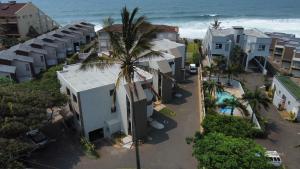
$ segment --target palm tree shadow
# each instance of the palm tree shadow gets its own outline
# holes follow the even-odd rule
[[[176,93],[175,95],[174,93],[172,100],[169,100],[171,101],[167,104],[171,104],[180,105],[186,103],[187,103],[187,98],[192,96],[192,93],[186,90],[181,87],[180,87],[176,89]],[[181,95],[181,97],[176,97],[176,94],[182,94]]]
[[[164,128],[160,130],[154,128],[150,126],[149,127],[148,134],[148,138],[146,142],[146,144],[156,144],[169,140],[169,134],[168,136],[167,132],[177,127],[177,122],[171,118],[160,113],[156,111],[154,111],[152,118],[160,123],[164,125]]]

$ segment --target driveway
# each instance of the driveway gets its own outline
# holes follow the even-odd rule
[[[157,113],[154,114],[154,118],[161,122],[165,122],[166,128],[160,131],[153,129],[149,130],[149,137],[147,142],[140,147],[141,164],[143,169],[197,169],[197,161],[192,156],[192,147],[186,144],[185,139],[187,137],[193,136],[196,131],[199,131],[199,113],[197,107],[197,97],[196,76],[191,76],[186,82],[180,85],[179,93],[183,94],[182,98],[174,98],[171,103],[166,105],[171,109],[176,112],[176,116],[170,118]],[[134,150],[127,150],[120,148],[116,148],[108,144],[100,143],[99,153],[102,157],[96,160],[90,159],[83,155],[79,147],[80,146],[72,134],[70,135],[63,134],[58,136],[58,141],[52,144],[46,149],[39,153],[35,153],[33,161],[41,164],[50,168],[67,169],[124,169],[135,168],[135,154]]]
[[[268,120],[269,124],[266,130],[270,133],[266,139],[256,139],[256,142],[264,146],[269,150],[275,150],[279,152],[285,165],[289,169],[299,169],[300,161],[300,123],[292,123],[282,119],[280,115],[275,106],[270,103],[270,107],[267,111],[263,109],[260,114]],[[263,78],[262,74],[251,73],[253,74],[245,74],[240,77],[245,80],[245,84],[248,89],[254,90],[257,85],[259,87],[263,85]],[[298,148],[295,147],[298,146]]]

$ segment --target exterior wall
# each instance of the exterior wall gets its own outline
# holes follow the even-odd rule
[[[144,139],[147,135],[147,100],[145,99],[137,101],[133,104],[135,114],[136,122],[135,130],[137,139]]]
[[[46,70],[46,62],[45,55],[37,53],[35,53],[31,52],[29,56],[30,57],[32,57],[34,61],[33,63],[34,69],[34,73],[36,74],[40,73],[41,70]]]
[[[279,107],[279,103],[280,105],[282,102],[282,100],[283,94],[286,98],[285,104],[284,106],[287,112],[293,111],[297,116],[299,120],[300,114],[298,113],[299,111],[300,104],[299,100],[297,101],[283,85],[274,77],[273,80],[272,88],[274,89],[275,87],[275,91],[273,101],[274,106]]]
[[[114,89],[114,85],[110,85],[106,86],[103,86],[99,88],[91,89],[86,91],[80,92],[80,97],[82,110],[82,114],[84,126],[85,135],[88,136],[88,133],[94,130],[101,128],[103,128],[105,137],[110,137],[111,134],[114,134],[109,132],[108,127],[105,122],[114,119],[118,119],[116,120],[120,121],[120,108],[118,104],[118,102],[116,106],[116,112],[111,113],[112,101],[112,96],[110,96],[110,90]],[[120,126],[120,122],[118,125],[119,125],[118,131],[120,131],[121,130]],[[110,131],[113,132],[117,132],[115,131]]]
[[[99,32],[99,52],[104,52],[108,51],[109,48],[110,50],[110,39],[108,33],[104,32]]]
[[[33,77],[31,68],[30,63],[26,62],[19,61],[17,60],[13,60],[11,63],[11,65],[16,67],[16,79],[19,81],[23,81],[32,79],[32,77]]]
[[[44,45],[43,48],[44,49],[47,51],[47,55],[45,55],[47,66],[52,66],[58,64],[57,56],[57,52],[55,47],[48,46]]]
[[[171,101],[172,97],[173,88],[173,84],[171,80],[167,78],[166,78],[161,75],[159,76],[162,76],[161,83],[161,88],[162,86],[161,93],[161,98],[163,103],[167,103],[167,102]],[[169,73],[166,75],[171,76],[171,73]]]
[[[51,30],[57,26],[55,22],[36,7],[31,3],[27,3],[25,6],[18,11],[16,13],[18,24],[18,29],[21,36],[22,37],[26,37],[27,34],[29,30],[30,26],[33,26],[37,32],[41,34],[47,32]]]

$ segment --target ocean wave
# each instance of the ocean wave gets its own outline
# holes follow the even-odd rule
[[[228,28],[234,26],[242,26],[246,28],[256,28],[264,32],[282,32],[296,34],[297,37],[300,37],[300,18],[298,19],[271,19],[251,18],[229,18],[225,19],[221,19],[221,27],[224,28]],[[200,20],[202,21],[197,20],[188,22],[174,21],[162,22],[164,21],[158,22],[154,22],[152,23],[159,24],[167,24],[177,26],[179,27],[179,32],[181,37],[192,38],[202,38],[204,37],[208,27],[209,27],[212,22],[212,18],[211,20]],[[95,25],[96,23],[96,30],[100,30],[103,26],[98,22],[94,22]]]

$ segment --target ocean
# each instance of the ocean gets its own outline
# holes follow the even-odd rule
[[[182,37],[193,38],[202,38],[205,34],[207,28],[216,16],[222,22],[220,27],[225,28],[233,26],[243,26],[246,28],[257,28],[263,31],[277,31],[289,33],[293,33],[300,37],[300,0],[30,0],[37,6],[59,23],[65,25],[73,21],[80,20],[85,20],[96,24],[96,30],[101,29],[103,19],[109,16],[113,17],[116,22],[120,22],[120,12],[122,7],[126,6],[131,9],[135,7],[140,7],[140,14],[146,15],[151,23],[175,25],[179,27],[180,33]],[[28,0],[17,0],[20,2]]]

